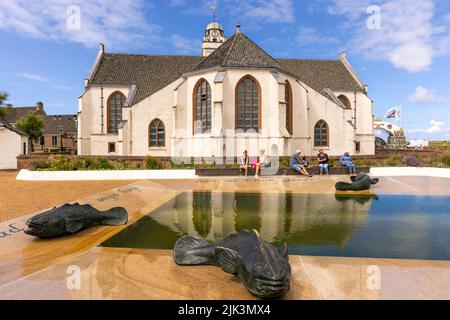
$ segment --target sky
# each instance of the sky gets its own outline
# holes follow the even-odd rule
[[[338,59],[340,51],[346,51],[348,60],[369,88],[369,95],[374,101],[375,118],[384,118],[387,110],[398,105],[403,105],[402,123],[408,139],[450,140],[450,0],[210,0],[26,0],[0,0],[0,91],[7,91],[10,96],[7,102],[17,106],[30,106],[43,100],[47,114],[72,114],[77,112],[79,95],[84,91],[83,83],[94,61],[100,41],[106,44],[106,52],[125,53],[184,55],[199,55],[205,26],[212,20],[212,6],[217,6],[217,19],[223,26],[229,38],[235,31],[238,22],[243,32],[275,58]]]

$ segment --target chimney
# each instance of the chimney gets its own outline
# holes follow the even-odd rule
[[[105,47],[103,43],[100,43],[99,46],[99,51],[103,53],[105,52]]]
[[[6,104],[5,107],[9,109],[13,108],[12,107],[12,104]]]
[[[39,101],[39,102],[36,103],[36,112],[39,113],[43,113],[44,109],[44,107],[43,103]]]
[[[242,25],[238,24],[236,26],[236,32],[239,33],[241,32],[241,26]]]
[[[340,60],[343,62],[347,61],[346,60],[346,51],[342,51],[340,54]]]

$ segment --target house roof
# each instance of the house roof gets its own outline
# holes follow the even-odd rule
[[[9,107],[11,108],[4,107],[3,109],[6,113],[6,117],[3,119],[5,120],[9,123],[15,123],[21,118],[26,115],[31,111],[32,112],[36,112],[36,106],[31,106],[33,107]],[[44,115],[46,115],[45,111],[43,111],[39,114]]]
[[[238,68],[261,69],[283,69],[282,65],[268,54],[250,39],[243,32],[236,32],[234,35],[218,48],[200,62],[192,71],[193,72],[215,68]]]
[[[64,133],[77,133],[77,122],[76,124],[77,115],[48,115],[44,117],[44,125],[43,134],[60,134],[60,127]]]
[[[198,56],[169,56],[149,55],[115,54],[105,53],[102,58],[95,73],[90,80],[89,85],[116,85],[129,87],[136,85],[135,97],[131,103],[133,105],[145,99],[188,73],[217,68],[221,69],[234,68],[257,69],[275,69],[297,77],[319,93],[324,94],[324,90],[328,88],[334,91],[362,91],[362,89],[341,60],[313,60],[291,59],[274,59],[244,34],[239,31],[217,49],[205,58]]]
[[[3,127],[11,131],[15,132],[20,135],[24,136],[28,136],[29,135],[19,130],[12,125],[6,121],[2,119],[0,119],[0,127]]]

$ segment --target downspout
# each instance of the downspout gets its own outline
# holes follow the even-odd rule
[[[129,127],[130,125],[129,132],[129,146],[130,144],[129,156],[132,156],[133,148],[133,138],[132,133],[133,135],[132,126],[133,122],[132,109],[133,111],[132,107],[130,107],[129,120]]]
[[[356,135],[357,123],[357,91],[355,88],[354,93],[354,127],[355,133]]]
[[[101,117],[101,134],[103,134],[104,130],[104,101],[103,90],[103,86],[101,86]]]

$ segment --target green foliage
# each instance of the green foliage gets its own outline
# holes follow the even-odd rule
[[[183,162],[179,164],[177,164],[172,161],[170,164],[170,168],[173,169],[193,169],[196,167],[191,163],[189,163],[187,164]]]
[[[114,170],[115,168],[107,159],[103,158],[91,158],[81,159],[70,157],[64,157],[60,156],[47,160],[49,161],[39,161],[33,164],[37,171],[69,171],[92,170]]]
[[[0,107],[4,104],[4,101],[6,101],[8,97],[8,94],[5,92],[0,92]],[[6,110],[2,108],[0,108],[0,115],[0,119],[2,119],[6,117]]]
[[[38,138],[42,135],[42,131],[44,127],[44,121],[42,116],[38,115],[37,115],[33,112],[29,112],[28,114],[18,120],[16,124],[16,128],[20,130],[29,135],[32,141],[37,139]],[[31,150],[34,151],[33,143],[31,143]]]
[[[82,167],[83,169],[94,170],[112,170],[116,168],[105,158],[86,158],[88,159],[84,159]]]
[[[450,154],[446,154],[448,155],[444,155],[442,158],[442,162],[443,164],[446,168],[450,168]]]
[[[156,169],[160,169],[162,166],[159,162],[157,158],[150,156],[149,156],[145,158],[144,163],[145,168],[151,170]]]
[[[389,166],[394,166],[392,167],[399,166],[401,163],[402,158],[399,156],[393,156],[386,159],[384,161],[384,165]]]

